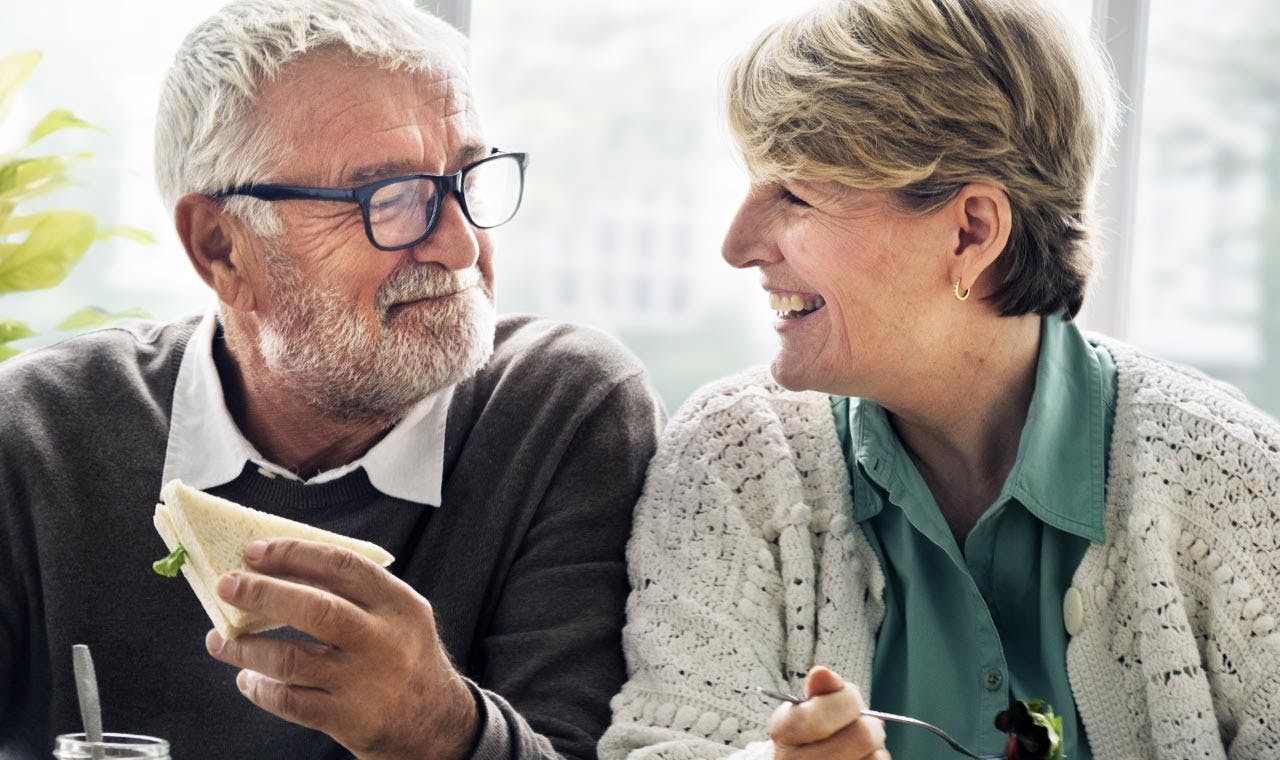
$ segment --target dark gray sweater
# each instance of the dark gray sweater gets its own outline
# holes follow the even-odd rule
[[[432,602],[442,640],[459,670],[477,685],[483,723],[474,758],[591,758],[609,718],[608,702],[625,678],[619,638],[627,589],[623,555],[631,517],[662,414],[637,360],[602,333],[528,317],[507,317],[499,324],[494,357],[481,374],[457,386],[447,418],[442,507],[435,509],[387,497],[373,489],[362,469],[322,486],[265,478],[253,466],[214,492],[238,502],[382,545],[397,557],[390,569]],[[81,730],[71,664],[72,644],[89,644],[96,663],[106,730],[165,736],[176,758],[342,758],[350,756],[325,735],[277,719],[243,699],[234,684],[235,671],[206,654],[202,638],[211,625],[187,583],[154,575],[149,564],[166,553],[150,519],[158,497],[176,372],[196,319],[170,324],[140,323],[95,332],[0,364],[0,757],[50,757],[55,734]]]

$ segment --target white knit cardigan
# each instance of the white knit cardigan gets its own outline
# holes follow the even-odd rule
[[[668,426],[637,511],[629,553],[631,588],[624,639],[630,679],[612,702],[614,722],[600,742],[601,759],[772,758],[764,727],[774,704],[742,691],[759,685],[801,692],[804,674],[815,664],[828,665],[870,694],[874,643],[883,615],[883,575],[875,553],[851,515],[851,490],[827,395],[782,390],[761,370],[706,387],[688,401]],[[1068,675],[1095,759],[1127,758],[1268,760],[1280,755],[1280,425],[1246,404],[1237,392],[1194,371],[1153,359],[1122,343],[1091,336],[1112,351],[1118,369],[1117,405],[1106,487],[1105,544],[1090,546],[1071,582],[1083,599],[1083,626],[1067,645]]]

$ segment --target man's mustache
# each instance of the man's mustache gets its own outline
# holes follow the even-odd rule
[[[451,270],[435,264],[426,264],[399,268],[393,271],[379,288],[375,298],[375,306],[381,314],[396,304],[451,295],[481,283],[479,268],[474,266],[464,270]]]

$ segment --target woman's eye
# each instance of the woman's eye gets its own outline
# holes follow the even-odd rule
[[[784,187],[779,188],[781,197],[783,201],[789,204],[804,207],[809,207],[810,204],[797,196],[793,193]]]

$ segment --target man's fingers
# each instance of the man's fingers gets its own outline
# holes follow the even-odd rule
[[[279,538],[251,542],[244,554],[246,562],[255,570],[269,575],[292,578],[329,590],[365,608],[373,607],[394,579],[389,573],[370,560],[346,548],[298,539]]]
[[[241,609],[261,613],[272,621],[290,626],[329,644],[345,648],[364,640],[367,625],[365,612],[350,601],[330,592],[310,586],[254,573],[233,572],[219,577],[216,591],[221,598]]]
[[[885,733],[883,722],[876,718],[863,717],[846,726],[831,736],[820,741],[797,746],[779,745],[775,751],[774,760],[832,760],[836,758],[843,760],[889,760],[889,754],[884,748]]]
[[[812,671],[806,681],[806,691],[812,696],[801,704],[782,704],[770,717],[769,734],[776,744],[797,746],[821,741],[834,735],[860,718],[866,705],[858,689],[851,684],[845,683],[829,670],[822,668]],[[831,678],[843,685],[837,690],[813,695],[814,691],[833,685]]]
[[[288,641],[260,636],[248,635],[225,641],[215,629],[206,636],[206,648],[214,658],[229,664],[254,671],[294,686],[325,688],[333,685],[335,673],[341,666],[335,660],[344,657],[341,651],[320,643],[300,641]]]
[[[338,714],[338,706],[334,696],[323,690],[290,685],[251,670],[241,670],[237,676],[236,683],[242,694],[258,707],[283,719],[310,728],[321,730]]]

